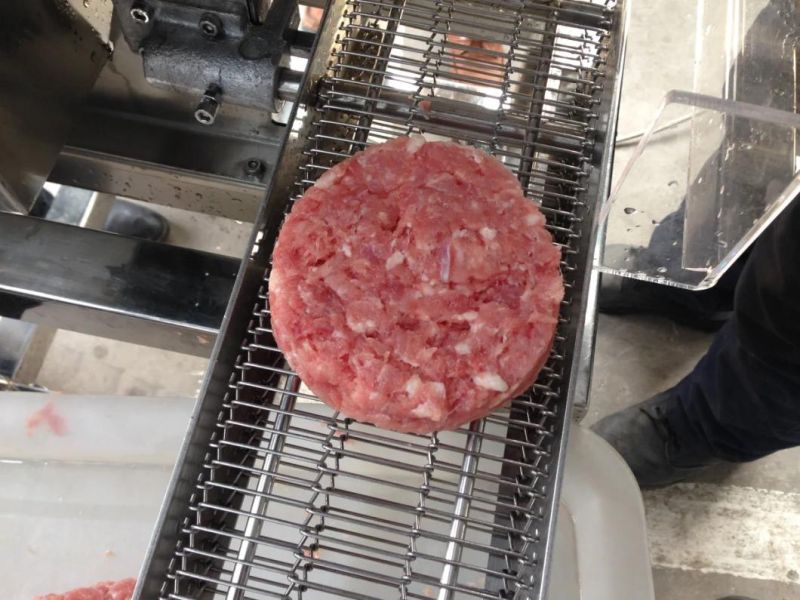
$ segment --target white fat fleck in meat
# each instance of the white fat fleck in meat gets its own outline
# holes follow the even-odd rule
[[[416,417],[437,421],[442,418],[444,412],[439,404],[431,401],[424,401],[411,410],[411,414]]]
[[[483,372],[473,376],[473,382],[479,387],[499,392],[504,392],[509,389],[508,384],[497,373]]]
[[[415,388],[421,401],[411,412],[414,416],[427,419],[438,420],[442,418],[445,412],[445,409],[441,401],[446,396],[446,389],[443,383],[438,381],[428,381],[421,384]]]
[[[401,252],[395,251],[386,261],[385,266],[386,270],[390,270],[401,264],[404,261],[405,257]]]
[[[469,353],[471,349],[469,344],[465,342],[460,342],[455,345],[454,348],[457,354],[461,355],[465,355]]]
[[[422,382],[420,378],[417,374],[413,374],[406,382],[404,388],[409,397],[413,396],[419,387]]]
[[[543,218],[540,214],[536,213],[530,213],[525,217],[525,221],[527,225],[536,225],[543,222]]]
[[[423,135],[415,134],[410,136],[406,146],[406,151],[410,154],[415,154],[427,141]]]
[[[435,398],[440,398],[444,397],[445,393],[445,387],[443,383],[437,381],[433,381],[428,384],[432,394]]]
[[[440,279],[444,282],[448,282],[450,273],[451,265],[451,246],[449,242],[447,242],[444,247],[440,261]]]
[[[281,294],[282,284],[282,278],[279,271],[273,271],[270,273],[269,284],[269,288],[271,293],[277,294]]]
[[[476,149],[474,148],[470,148],[470,156],[475,163],[482,164],[484,161],[484,154]]]
[[[349,315],[347,315],[346,320],[348,327],[353,331],[357,333],[369,333],[375,331],[376,325],[375,321],[369,319],[364,321],[357,321]]]
[[[349,245],[344,243],[341,247],[341,249],[342,253],[348,258],[352,256],[352,251]]]
[[[480,234],[483,239],[487,241],[493,240],[497,236],[497,232],[495,229],[487,227],[482,227],[480,230]]]
[[[339,173],[335,172],[334,169],[330,169],[323,174],[323,175],[319,177],[315,183],[315,187],[321,189],[325,189],[329,188],[335,184],[340,178]]]
[[[477,312],[473,311],[469,311],[455,315],[454,319],[457,320],[472,321],[476,320],[479,316]]]

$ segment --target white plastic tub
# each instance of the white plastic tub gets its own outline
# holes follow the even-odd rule
[[[0,394],[0,598],[28,599],[38,594],[65,590],[103,580],[137,575],[193,403],[191,399],[171,398],[91,397],[13,393]],[[642,498],[633,477],[618,455],[602,439],[576,425],[570,437],[555,544],[549,600],[653,600]],[[31,430],[26,426],[29,417],[49,403],[53,413],[63,420],[59,435],[45,423]]]

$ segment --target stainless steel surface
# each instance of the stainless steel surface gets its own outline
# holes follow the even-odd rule
[[[253,259],[241,274],[212,358],[213,364],[196,409],[139,584],[140,598],[430,598],[544,598],[567,426],[574,396],[577,343],[591,309],[584,304],[596,229],[594,216],[600,178],[592,175],[603,163],[610,102],[605,103],[616,72],[606,62],[619,60],[619,45],[609,35],[618,25],[618,8],[572,0],[558,2],[449,2],[437,0],[350,0],[333,4],[326,15],[292,122],[292,134],[285,141],[257,227]],[[265,268],[282,216],[292,201],[329,166],[369,144],[414,131],[473,143],[497,155],[519,178],[527,195],[540,205],[563,256],[562,268],[567,292],[551,357],[531,390],[478,424],[430,436],[399,434],[356,423],[314,402],[313,396],[285,385],[294,376],[272,339],[264,279],[254,276]],[[488,41],[481,49],[465,43],[458,35]]]
[[[14,319],[0,317],[0,376],[4,376],[11,380],[15,379],[34,336],[36,326]]]
[[[245,587],[250,571],[250,564],[255,556],[259,537],[262,531],[262,521],[259,517],[266,509],[269,496],[272,492],[275,481],[274,475],[278,469],[280,457],[284,447],[291,418],[289,413],[294,407],[296,398],[294,394],[282,394],[279,406],[280,412],[275,423],[275,432],[279,434],[270,438],[265,458],[260,466],[261,472],[255,487],[256,496],[251,507],[252,516],[247,517],[243,530],[243,538],[237,554],[237,558],[231,578],[231,583],[226,596],[226,600],[241,600],[244,595]],[[296,376],[284,377],[281,387],[296,392],[300,382]]]
[[[463,542],[468,524],[469,511],[474,489],[485,424],[485,420],[470,422],[457,491],[457,495],[453,511],[453,518],[448,534],[449,539],[444,554],[444,562],[439,582],[440,588],[436,600],[449,600],[454,597],[453,586],[457,583],[459,566],[462,559],[463,549]]]
[[[11,385],[26,386],[35,382],[56,332],[53,328],[34,325],[23,321],[6,317],[0,317],[0,377],[6,377],[6,389]]]
[[[99,35],[68,3],[51,0],[28,0],[24,2],[0,2],[0,92],[0,209],[26,213],[33,203],[52,166],[76,116],[76,106],[88,95],[110,51]]]
[[[258,178],[247,181],[192,170],[173,167],[120,155],[68,146],[63,149],[50,175],[50,180],[54,182],[98,191],[241,221],[253,222],[267,187]],[[267,174],[271,173],[277,153],[277,147],[259,156]],[[246,152],[241,152],[241,159],[244,165],[249,158]],[[267,156],[272,160],[264,160],[262,156]]]
[[[247,0],[248,7],[250,18],[252,23],[263,23],[266,19],[271,4],[271,0]]]
[[[0,214],[0,304],[2,315],[31,322],[204,356],[209,354],[220,324],[239,265],[238,260],[19,215]]]
[[[94,192],[91,197],[84,214],[81,220],[77,223],[80,227],[98,230],[103,230],[117,198],[113,195],[99,192]]]
[[[277,151],[285,126],[267,111],[243,107],[226,102],[224,96],[213,127],[201,126],[194,117],[200,94],[152,86],[144,77],[142,61],[117,31],[113,39],[115,48],[112,58],[100,74],[92,93],[83,105],[49,178],[56,182],[245,221],[254,221],[277,158]],[[300,74],[279,66],[277,94],[280,100],[296,98]],[[250,159],[259,159],[265,167],[259,177],[252,177],[245,167]],[[293,52],[309,45],[305,43],[288,48]]]
[[[596,142],[596,151],[601,160],[594,160],[599,166],[590,172],[588,187],[596,190],[596,202],[601,205],[606,202],[611,189],[614,145],[617,133],[617,122],[621,97],[628,28],[631,11],[631,1],[618,6],[618,15],[611,27],[611,38],[613,42],[607,61],[607,79],[610,85],[605,86],[601,93],[601,104],[609,109],[599,112]],[[590,252],[591,268],[585,270],[583,313],[576,336],[577,351],[571,375],[573,416],[578,421],[584,417],[588,410],[597,320],[596,309],[601,275],[595,268],[605,242],[605,222],[599,216],[595,220],[596,229],[590,237],[595,240],[595,246]]]

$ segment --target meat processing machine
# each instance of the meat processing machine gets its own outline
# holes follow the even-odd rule
[[[612,0],[349,0],[297,2],[293,0],[29,0],[0,7],[0,25],[8,42],[0,53],[0,173],[0,303],[4,315],[210,357],[209,370],[194,409],[138,583],[137,597],[173,599],[366,598],[546,598],[551,576],[570,419],[586,410],[593,348],[597,276],[591,267],[600,232],[599,205],[608,194],[624,52],[626,4]],[[527,196],[539,205],[560,250],[566,292],[552,354],[534,386],[508,407],[458,430],[425,436],[389,432],[351,420],[321,405],[292,371],[274,342],[266,293],[271,251],[283,217],[295,199],[332,165],[371,144],[411,133],[476,145],[499,158],[517,176]],[[127,197],[255,223],[243,261],[29,217],[44,181],[90,191],[82,223],[102,215],[103,198]]]

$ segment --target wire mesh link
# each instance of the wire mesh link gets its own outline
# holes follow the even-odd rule
[[[613,2],[570,0],[348,0],[337,49],[318,88],[316,119],[304,149],[307,160],[296,179],[296,198],[328,168],[369,145],[414,132],[475,145],[497,156],[519,179],[527,196],[539,204],[563,256],[562,267],[567,294],[551,356],[531,390],[477,424],[428,436],[396,433],[351,421],[315,401],[283,358],[272,335],[266,282],[255,299],[248,328],[189,507],[161,597],[165,599],[382,598],[426,599],[540,597],[542,562],[554,489],[555,452],[564,424],[565,365],[575,342],[567,309],[573,301],[578,244],[581,240],[598,98],[603,86],[609,27],[615,14]]]

